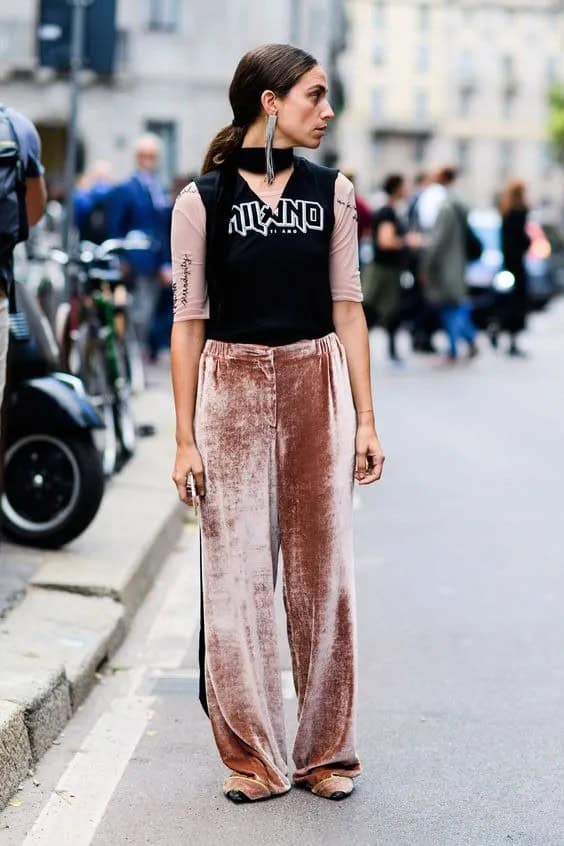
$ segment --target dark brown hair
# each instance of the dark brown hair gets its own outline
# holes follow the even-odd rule
[[[382,188],[385,193],[390,197],[395,194],[398,189],[404,184],[404,177],[400,174],[394,173],[387,176],[383,183]]]
[[[501,196],[499,204],[500,211],[502,215],[506,215],[509,211],[526,207],[526,184],[521,180],[516,179],[509,182],[506,187]]]
[[[455,167],[451,166],[444,166],[439,169],[436,178],[437,182],[445,186],[451,185],[458,177],[458,171]]]
[[[242,144],[247,129],[261,114],[261,95],[266,90],[272,90],[278,97],[284,97],[306,72],[318,64],[315,58],[299,48],[284,44],[268,44],[247,52],[238,64],[229,89],[229,98],[234,115],[233,123],[223,128],[213,139],[206,154],[202,170],[202,174],[224,165]]]

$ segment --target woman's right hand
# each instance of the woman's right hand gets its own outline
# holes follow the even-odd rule
[[[196,492],[199,497],[205,497],[205,484],[203,466],[201,456],[195,444],[187,446],[178,446],[172,478],[177,488],[179,498],[188,505],[196,508],[196,503],[192,501],[189,489],[187,489],[187,478],[191,472],[195,481]]]

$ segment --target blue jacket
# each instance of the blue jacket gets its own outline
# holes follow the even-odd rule
[[[171,210],[169,205],[156,206],[149,190],[137,173],[113,189],[109,196],[107,210],[108,237],[123,238],[132,230],[142,231],[152,239],[152,246],[150,250],[130,251],[127,255],[127,261],[132,267],[134,273],[146,275],[155,273],[164,266],[170,263],[170,222]]]
[[[81,240],[89,237],[90,232],[86,231],[89,217],[94,207],[98,204],[102,204],[107,215],[107,207],[110,195],[114,187],[109,183],[98,181],[86,189],[80,188],[75,188],[73,195],[74,224],[78,229]],[[106,237],[108,232],[104,232],[102,237]]]

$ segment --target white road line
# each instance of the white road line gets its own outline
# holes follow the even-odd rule
[[[59,781],[53,793],[24,841],[23,846],[89,846],[111,798],[152,715],[153,697],[132,696],[116,700],[108,711],[101,716]]]
[[[116,697],[96,723],[71,761],[24,841],[22,846],[87,846],[91,843],[118,784],[151,718],[156,697],[140,695],[148,674],[154,676],[180,666],[199,621],[199,591],[198,536],[196,532],[177,554],[183,559],[181,569],[172,568],[173,578],[162,604],[138,651],[140,662],[131,669],[123,695]]]
[[[143,655],[144,662],[150,666],[166,669],[174,669],[181,664],[189,644],[194,634],[199,621],[200,592],[199,581],[198,534],[191,539],[189,552],[182,550],[182,556],[187,559],[179,577],[175,581],[149,631]]]

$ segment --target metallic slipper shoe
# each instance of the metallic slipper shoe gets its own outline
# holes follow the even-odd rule
[[[223,787],[224,795],[231,801],[238,804],[264,800],[269,798],[273,795],[267,786],[262,782],[255,778],[241,775],[236,773],[233,773],[226,778]]]
[[[305,789],[317,796],[335,801],[339,801],[350,796],[354,789],[353,780],[349,777],[337,775],[332,775],[312,785],[307,782],[302,782],[296,785]]]

